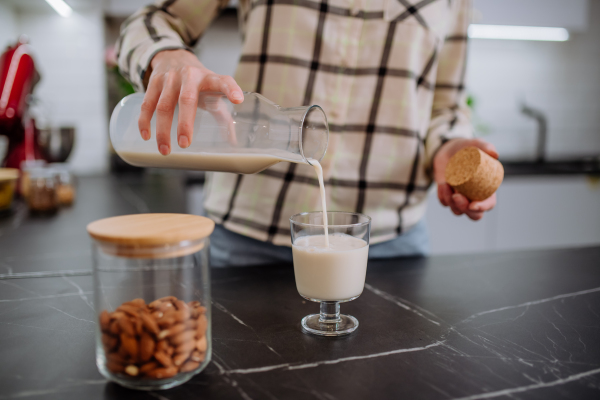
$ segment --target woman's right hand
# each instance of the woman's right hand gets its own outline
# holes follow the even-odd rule
[[[150,122],[155,110],[157,115],[156,124],[156,137],[158,149],[161,154],[166,155],[170,154],[170,133],[175,108],[179,102],[179,108],[177,132],[177,140],[180,147],[187,148],[191,143],[199,93],[204,91],[223,92],[233,104],[238,104],[244,101],[243,92],[232,77],[224,75],[218,75],[204,67],[194,54],[186,50],[178,49],[161,51],[154,56],[151,62],[152,71],[142,105],[138,124],[141,135],[144,140],[150,140]]]

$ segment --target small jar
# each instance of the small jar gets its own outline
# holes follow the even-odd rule
[[[54,173],[57,181],[57,195],[59,206],[68,206],[72,205],[76,197],[75,182],[74,177],[67,163],[53,163],[48,165]]]
[[[19,191],[23,198],[27,199],[29,194],[30,180],[30,175],[32,171],[45,168],[47,162],[44,160],[25,160],[20,163],[21,175],[19,187]]]
[[[57,184],[54,173],[50,170],[37,168],[38,169],[31,169],[28,173],[29,184],[28,189],[27,203],[30,211],[34,213],[47,214],[54,214],[58,209]]]
[[[98,320],[96,340],[96,362],[100,373],[110,380],[129,388],[143,390],[167,389],[182,384],[204,369],[211,359],[211,328],[209,258],[209,236],[214,228],[214,222],[205,217],[179,214],[137,214],[104,219],[88,224],[87,231],[94,240],[93,253],[95,304]]]

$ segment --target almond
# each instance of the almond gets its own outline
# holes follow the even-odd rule
[[[149,363],[144,364],[139,368],[139,372],[143,374],[147,374],[146,373],[155,369],[159,367],[159,364],[156,362],[147,362]]]
[[[118,344],[118,340],[116,337],[103,333],[102,336],[102,341],[105,351],[109,352],[116,348],[117,344]]]
[[[133,365],[129,365],[125,368],[124,372],[129,375],[132,376],[137,376],[139,372],[139,370],[137,366]]]
[[[137,298],[125,303],[122,304],[125,305],[131,305],[140,308],[145,307],[146,305],[145,301],[141,298]]]
[[[203,337],[196,341],[196,349],[202,353],[206,352],[207,348],[207,343],[206,336],[203,336]]]
[[[122,304],[121,306],[117,307],[116,311],[120,311],[130,315],[134,317],[137,316],[139,309],[139,307],[131,306],[133,305]]]
[[[183,322],[189,319],[190,319],[191,315],[189,308],[184,309],[180,310],[179,310],[174,313],[175,320],[178,322]]]
[[[197,318],[201,315],[205,313],[206,313],[206,307],[204,307],[199,305],[196,307],[191,308],[191,315],[193,318]]]
[[[192,371],[196,369],[200,366],[200,362],[190,361],[192,360],[188,361],[181,366],[179,371],[182,372],[188,372]]]
[[[124,312],[118,311],[116,311],[110,314],[111,320],[115,320],[120,318],[126,315]]]
[[[117,320],[113,320],[110,325],[109,332],[114,335],[118,335],[121,333],[121,329],[119,324]]]
[[[160,311],[155,311],[151,313],[151,315],[156,321],[164,316],[164,313]]]
[[[205,336],[207,329],[208,325],[208,321],[206,316],[205,315],[201,315],[198,319],[198,323],[196,329],[196,337],[199,338]]]
[[[141,334],[140,345],[140,359],[142,362],[146,362],[150,360],[154,353],[156,345],[153,339],[150,334],[145,332]]]
[[[189,331],[184,331],[174,336],[169,339],[170,343],[176,346],[177,346],[186,342],[194,339],[196,333],[193,331],[191,331],[187,330]]]
[[[137,359],[139,352],[139,346],[137,340],[133,337],[129,335],[122,333],[120,336],[121,343],[121,347],[133,360]]]
[[[181,366],[189,357],[191,353],[191,351],[187,351],[189,352],[182,353],[178,353],[173,356],[173,363],[177,366]]]
[[[149,332],[153,334],[158,335],[160,331],[158,325],[154,319],[147,313],[143,311],[140,315],[140,318],[145,329]]]
[[[175,300],[174,303],[176,309],[180,311],[186,309],[184,310],[189,310],[189,307],[184,301],[180,300]]]
[[[166,349],[166,353],[170,358],[173,355],[175,348],[171,346],[170,346]]]
[[[170,327],[176,323],[176,321],[174,317],[172,316],[164,316],[156,322],[158,323],[158,324],[160,328],[165,329],[169,328]]]
[[[178,300],[175,296],[167,296],[157,299],[161,301],[164,302],[174,302]]]
[[[110,361],[107,361],[106,363],[106,367],[110,372],[115,373],[120,373],[124,371],[124,365],[122,364]]]
[[[138,336],[142,334],[143,332],[143,324],[142,320],[138,314],[137,316],[132,318],[135,331]]]
[[[110,328],[110,317],[109,313],[105,310],[103,310],[100,315],[99,318],[100,326],[102,331],[104,332],[108,332]]]
[[[123,346],[120,346],[117,351],[117,352],[123,359],[127,359],[131,358],[130,354],[127,351]]]
[[[189,306],[193,308],[200,307],[201,305],[202,304],[198,301],[191,301],[188,303],[188,307]]]
[[[162,303],[163,302],[159,299],[157,300],[155,300],[148,304],[148,307],[152,309],[158,308]]]
[[[158,351],[154,354],[155,359],[161,364],[166,367],[169,367],[173,365],[173,363],[171,358],[166,352]]]
[[[150,371],[146,373],[146,376],[156,379],[163,379],[172,377],[177,374],[178,370],[177,367],[171,366],[173,367],[163,368],[158,368]]]
[[[175,353],[188,353],[192,351],[196,346],[196,341],[192,340],[187,341],[181,344],[175,348]]]
[[[169,347],[169,346],[166,340],[161,340],[157,342],[156,346],[156,350],[159,351],[166,351]]]
[[[184,322],[186,329],[194,330],[197,328],[198,322],[197,320],[192,317],[193,318],[191,318]]]
[[[126,356],[122,355],[117,352],[113,352],[115,353],[110,353],[106,354],[106,359],[111,362],[121,364],[125,364],[127,363]]]
[[[202,353],[197,350],[194,350],[191,355],[190,358],[190,360],[194,361],[199,363],[203,361],[205,357],[205,353]]]
[[[176,335],[182,332],[187,328],[184,324],[177,324],[172,326],[168,329],[161,331],[158,335],[158,339],[162,339]]]
[[[170,310],[174,310],[174,305],[170,302],[163,302],[155,309],[162,312],[164,313]]]
[[[135,336],[136,332],[134,326],[134,325],[130,319],[125,316],[117,320],[121,329],[121,331],[125,333],[130,336]]]

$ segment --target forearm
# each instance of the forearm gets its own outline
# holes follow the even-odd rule
[[[190,50],[195,43],[226,2],[221,0],[178,0],[174,2],[161,0],[138,11],[124,22],[121,28],[121,34],[117,43],[118,63],[121,72],[140,92],[146,89],[149,76],[149,67],[154,55],[163,50],[184,49]]]
[[[470,112],[466,100],[465,79],[467,44],[467,32],[469,23],[470,1],[466,0],[461,0],[453,3],[455,15],[453,19],[453,25],[446,35],[446,39],[440,51],[439,60],[432,111],[431,119],[425,142],[427,166],[431,167],[433,159],[438,150],[447,140],[455,138],[472,138],[472,127],[470,121]]]

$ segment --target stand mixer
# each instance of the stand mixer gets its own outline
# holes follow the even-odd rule
[[[8,150],[5,160],[0,160],[8,168],[19,168],[22,161],[38,159],[42,157],[40,149],[36,142],[36,136],[34,120],[28,114],[29,105],[27,99],[40,79],[40,76],[36,69],[27,38],[22,36],[14,47],[9,47],[0,57],[0,134],[8,138]]]

